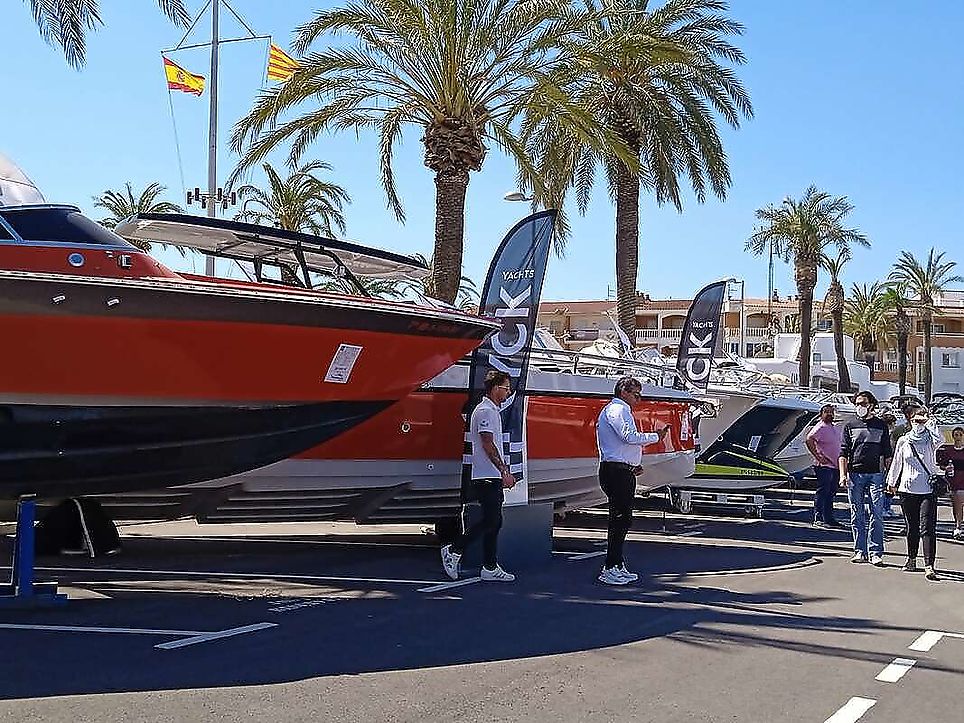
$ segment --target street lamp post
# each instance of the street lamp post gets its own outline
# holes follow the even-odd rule
[[[740,327],[740,356],[746,358],[745,337],[745,280],[732,277],[726,280],[729,283],[740,285],[740,317],[739,321]]]

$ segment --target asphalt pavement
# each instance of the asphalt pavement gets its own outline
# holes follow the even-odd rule
[[[605,538],[605,515],[595,512],[572,514],[555,529],[553,560],[543,569],[522,571],[514,585],[477,582],[452,587],[441,573],[433,538],[414,526],[366,527],[328,523],[310,524],[201,526],[185,522],[126,527],[122,554],[104,559],[42,558],[40,576],[59,580],[72,599],[62,608],[30,611],[0,610],[0,643],[6,652],[0,678],[0,721],[197,721],[201,720],[344,721],[857,721],[964,721],[964,545],[949,540],[949,508],[941,509],[938,583],[899,570],[904,550],[900,521],[888,521],[886,567],[850,564],[850,534],[810,527],[804,497],[771,502],[762,520],[735,515],[638,513],[628,548],[629,563],[641,576],[638,584],[612,589],[596,582]]]

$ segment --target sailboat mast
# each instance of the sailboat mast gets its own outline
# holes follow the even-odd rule
[[[210,72],[208,170],[208,198],[207,211],[209,217],[215,217],[217,208],[217,164],[218,82],[219,50],[219,0],[212,0],[211,6],[212,14],[212,34]],[[213,256],[208,256],[206,260],[206,274],[213,277],[215,271],[215,260]]]

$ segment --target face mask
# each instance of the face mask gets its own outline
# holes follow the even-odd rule
[[[866,417],[869,413],[869,407],[865,405],[856,405],[856,415],[861,418]]]

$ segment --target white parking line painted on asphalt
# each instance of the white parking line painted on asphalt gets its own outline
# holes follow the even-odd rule
[[[923,633],[908,647],[911,650],[922,652],[929,652],[943,637],[948,637],[964,639],[964,634],[929,630]]]
[[[480,582],[482,578],[478,577],[463,579],[462,580],[442,583],[419,589],[418,592],[425,593],[431,593],[469,585]]]
[[[325,576],[318,576],[263,572],[257,573],[247,573],[216,571],[199,571],[111,568],[57,567],[38,567],[37,570],[48,572],[84,572],[94,574],[139,574],[165,576],[206,577],[225,579],[271,579],[320,582],[344,582],[409,585],[431,585],[434,581],[428,580]],[[65,581],[61,584],[69,585],[71,581]]]
[[[913,659],[899,658],[895,658],[892,662],[883,669],[875,678],[878,682],[896,683],[915,665],[917,661]]]
[[[138,533],[125,533],[124,537],[144,539],[186,540],[193,541],[242,542],[274,543],[310,545],[346,546],[412,548],[423,549],[434,549],[438,546],[428,544],[377,542],[337,540],[311,540],[235,535],[206,536],[180,535],[175,536]]]
[[[691,532],[686,532],[676,535],[676,537],[692,537],[697,536],[703,534],[702,531],[689,531]]]
[[[825,723],[853,723],[858,720],[871,708],[876,704],[876,700],[860,697],[852,697],[848,702],[834,713],[830,718],[826,719]]]
[[[93,633],[110,634],[137,634],[171,636],[194,636],[206,634],[202,631],[171,630],[157,629],[116,628],[110,627],[70,626],[21,624],[0,624],[0,629],[15,630],[31,630],[51,632]]]
[[[594,551],[574,555],[569,559],[572,561],[583,560],[598,557],[604,556],[608,553],[605,551]]]
[[[204,633],[191,637],[159,644],[153,647],[164,650],[177,649],[197,644],[253,632],[273,627],[277,627],[277,623],[262,622],[255,624],[214,632]]]

